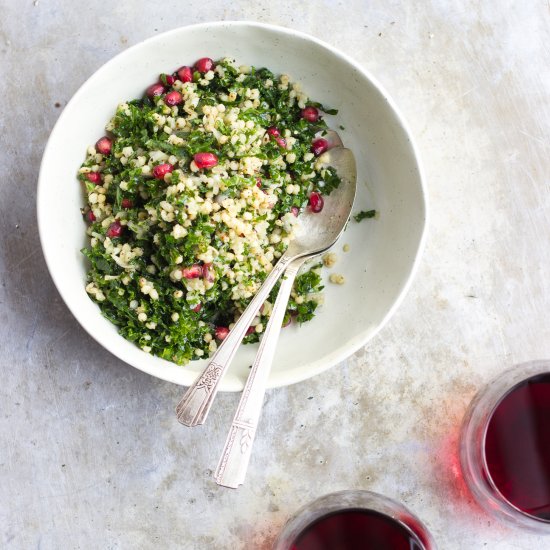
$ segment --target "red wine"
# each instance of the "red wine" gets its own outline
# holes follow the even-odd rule
[[[300,533],[291,547],[291,550],[423,550],[424,548],[419,538],[395,520],[381,513],[370,510],[360,509],[347,509],[328,514],[318,519],[308,526]]]
[[[550,373],[530,378],[514,387],[500,402],[493,413],[488,425],[485,443],[485,456],[489,475],[497,489],[507,501],[520,510],[539,519],[550,520]]]

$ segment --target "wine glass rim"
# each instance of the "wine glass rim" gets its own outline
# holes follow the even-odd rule
[[[488,482],[492,488],[500,498],[502,503],[513,511],[530,520],[535,521],[537,525],[550,525],[550,519],[543,519],[526,512],[507,499],[495,483],[487,462],[486,447],[486,440],[489,426],[495,412],[505,399],[521,386],[530,380],[544,374],[544,371],[532,373],[518,381],[505,392],[498,397],[491,408],[484,426],[481,440],[482,446],[482,451],[481,455],[483,471],[486,473]],[[511,374],[520,367],[529,367],[533,368],[546,367],[548,375],[550,372],[550,361],[541,360],[516,365],[501,375],[504,376]]]
[[[436,550],[436,545],[429,531],[423,522],[403,504],[391,498],[376,492],[362,489],[348,489],[329,493],[319,497],[299,508],[286,523],[276,542],[277,543],[282,534],[299,518],[309,510],[317,505],[324,504],[326,508],[316,511],[310,521],[295,535],[298,535],[316,522],[333,514],[349,511],[370,511],[385,517],[393,521],[415,540],[422,550]],[[350,502],[342,501],[338,502],[338,497],[349,496],[366,499],[368,502]],[[406,523],[411,520],[418,528],[418,533]]]

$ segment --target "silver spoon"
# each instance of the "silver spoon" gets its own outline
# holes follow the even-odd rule
[[[214,477],[217,484],[231,488],[236,488],[244,482],[258,423],[261,415],[267,382],[275,352],[280,331],[295,278],[301,266],[308,258],[297,258],[287,267],[269,320],[261,340],[259,348],[240,399],[239,404],[231,425]]]
[[[245,386],[214,476],[217,483],[225,487],[236,488],[244,482],[254,440],[262,409],[267,382],[288,302],[296,275],[308,257],[300,257],[291,262],[286,271],[270,317]],[[355,159],[349,149],[331,149],[323,161],[336,169],[342,180],[341,187],[356,190],[356,172]],[[335,191],[327,199],[327,211],[333,207],[332,201],[340,199]],[[342,230],[345,226],[347,218],[343,221]],[[351,203],[346,203],[350,206],[348,216],[351,211]]]
[[[254,318],[276,282],[291,262],[298,258],[306,258],[323,253],[334,244],[343,230],[350,214],[355,195],[356,177],[349,178],[349,174],[356,174],[355,161],[352,153],[347,149],[338,147],[325,152],[319,159],[320,163],[335,166],[344,182],[325,199],[325,205],[321,213],[313,213],[308,210],[299,218],[301,222],[298,235],[290,244],[230,332],[220,345],[203,372],[188,389],[176,409],[177,418],[183,424],[190,427],[203,424],[207,416],[218,389],[219,384]]]

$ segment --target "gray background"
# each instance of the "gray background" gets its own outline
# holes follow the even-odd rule
[[[183,2],[179,0],[120,2],[0,0],[1,184],[0,242],[2,367],[0,437],[0,545],[5,548],[101,548],[268,549],[285,520],[301,505],[329,491],[364,487],[401,500],[424,520],[443,549],[537,549],[550,546],[550,540],[510,530],[497,524],[473,503],[461,480],[456,459],[457,433],[462,415],[476,389],[506,367],[518,362],[550,356],[549,296],[549,241],[550,6],[547,1],[316,1],[223,0]],[[238,395],[221,394],[205,428],[188,430],[176,423],[172,409],[182,389],[140,373],[109,355],[78,326],[58,297],[40,252],[35,217],[35,188],[42,150],[61,109],[86,78],[112,56],[149,36],[178,26],[215,19],[250,19],[283,25],[311,33],[350,54],[379,79],[400,106],[416,138],[425,166],[431,205],[431,227],[425,255],[411,291],[389,325],[361,351],[329,372],[296,386],[269,392],[246,485],[237,491],[216,487],[211,478]]]

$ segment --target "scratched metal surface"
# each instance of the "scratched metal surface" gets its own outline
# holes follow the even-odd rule
[[[473,504],[460,479],[455,457],[457,429],[467,404],[479,386],[512,363],[550,356],[549,239],[550,11],[548,2],[407,1],[285,2],[226,0],[182,2],[178,0],[119,2],[0,0],[0,89],[2,100],[0,146],[0,270],[0,333],[2,365],[0,435],[0,547],[11,549],[106,548],[267,549],[286,518],[300,505],[331,490],[367,487],[401,500],[425,520],[443,550],[548,548],[550,541],[499,526]],[[424,261],[410,293],[391,323],[363,350],[333,370],[297,386],[270,392],[246,485],[237,491],[218,488],[211,478],[238,395],[221,395],[206,427],[191,431],[176,424],[172,410],[181,389],[142,374],[113,358],[86,335],[61,302],[46,271],[38,244],[34,204],[37,174],[43,147],[61,108],[89,75],[116,53],[157,32],[213,18],[250,19],[285,25],[311,33],[346,51],[374,73],[400,105],[418,141],[425,165],[431,204],[432,224]]]

